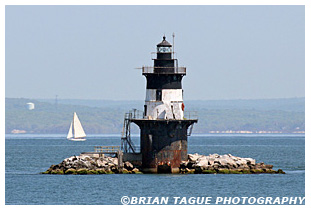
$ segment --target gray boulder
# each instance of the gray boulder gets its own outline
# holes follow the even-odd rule
[[[188,154],[188,160],[191,161],[195,162],[201,157],[203,157],[203,155],[200,155],[197,153],[193,154]]]

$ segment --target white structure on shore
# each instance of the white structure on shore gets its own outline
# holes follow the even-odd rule
[[[36,109],[35,108],[35,104],[31,102],[30,102],[25,105],[27,105],[27,109],[30,110]]]

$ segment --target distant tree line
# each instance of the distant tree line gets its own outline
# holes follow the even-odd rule
[[[28,133],[47,133],[51,134],[56,133],[64,134],[68,132],[69,126],[73,116],[73,112],[77,112],[87,134],[118,134],[122,131],[124,116],[125,113],[132,108],[142,108],[140,107],[133,107],[133,103],[121,102],[114,102],[109,106],[93,106],[65,104],[58,103],[57,106],[51,102],[43,102],[38,100],[6,98],[5,123],[5,132],[10,133],[14,130],[24,130]],[[305,123],[304,100],[299,99],[291,101],[290,108],[284,108],[284,103],[278,111],[273,104],[277,104],[275,98],[270,104],[266,101],[264,101],[270,109],[261,107],[254,108],[245,104],[241,107],[239,106],[233,107],[231,102],[226,108],[224,100],[219,107],[211,102],[204,103],[201,101],[192,101],[186,106],[186,110],[191,110],[196,109],[199,119],[199,123],[194,125],[193,133],[208,133],[216,131],[250,131],[254,132],[261,131],[276,131],[284,133],[301,132],[305,131]],[[25,104],[29,102],[35,103],[35,110],[28,110]],[[133,124],[132,129],[132,133],[138,133],[139,129]]]

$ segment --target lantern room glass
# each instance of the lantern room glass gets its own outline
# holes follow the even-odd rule
[[[163,47],[157,47],[157,52],[160,53],[170,53],[172,51],[171,48],[172,47],[165,47],[161,46]]]

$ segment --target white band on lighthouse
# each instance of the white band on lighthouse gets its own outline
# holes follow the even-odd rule
[[[161,89],[161,99],[159,100],[157,100],[157,89],[146,89],[146,97],[145,101],[183,101],[183,94],[182,89]],[[159,90],[158,91],[159,93]]]
[[[183,96],[182,89],[159,89],[161,90],[153,89],[147,89],[146,91],[145,110],[145,118],[154,120],[157,119],[175,119],[179,120],[183,119],[184,113],[183,115],[183,110],[182,106],[183,102]]]

